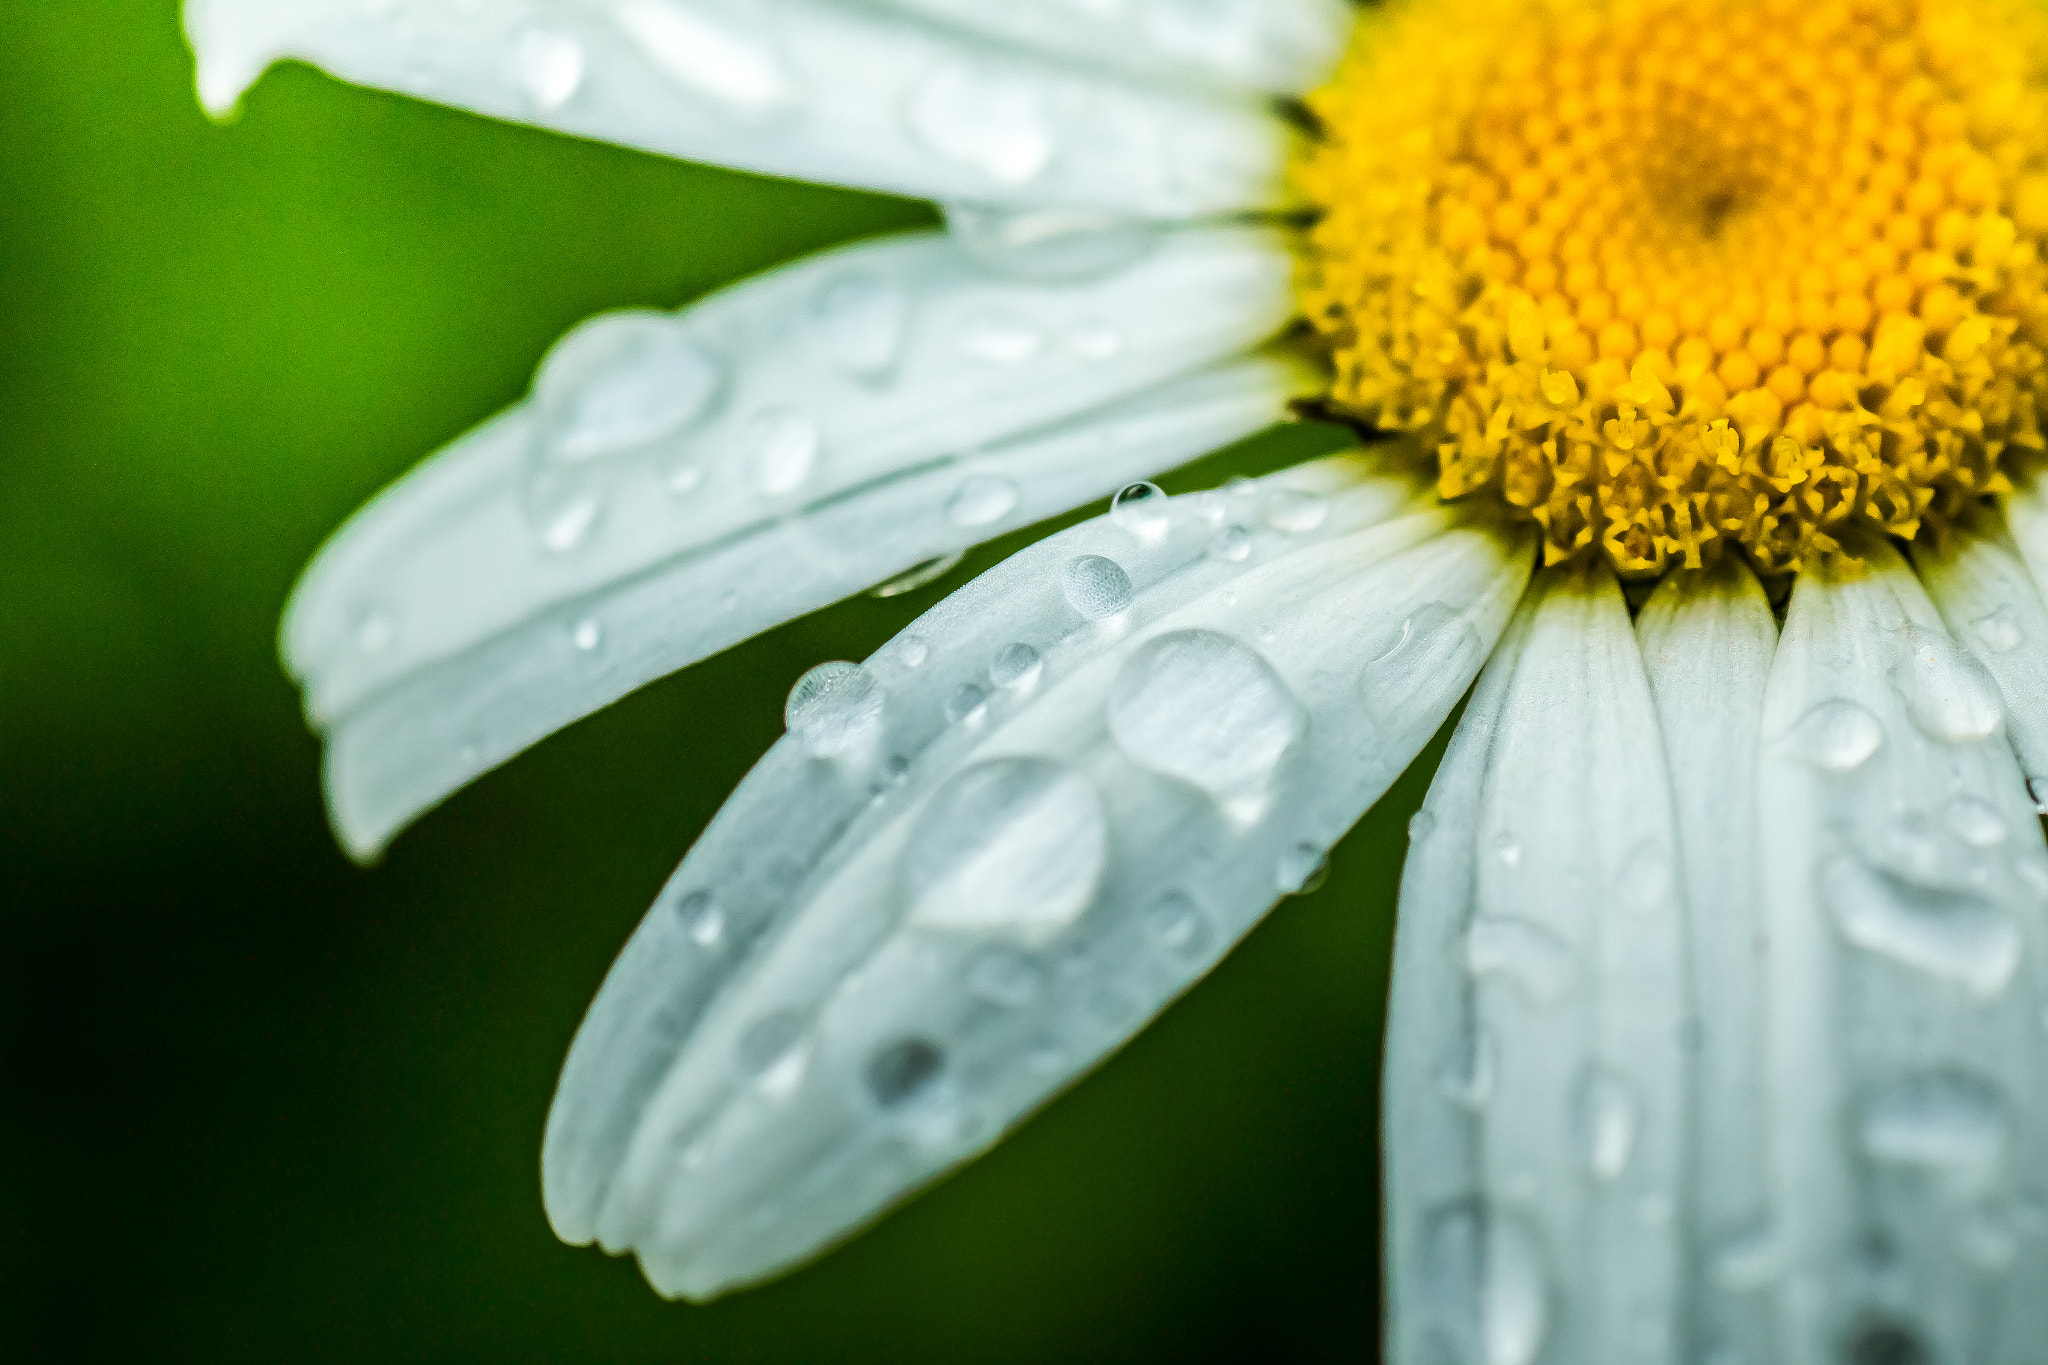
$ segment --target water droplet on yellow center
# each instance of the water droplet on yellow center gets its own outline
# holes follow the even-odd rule
[[[1394,0],[1365,13],[1337,78],[1308,100],[1325,133],[1296,162],[1296,185],[1321,212],[1301,253],[1301,302],[1333,358],[1332,405],[1359,420],[1415,434],[1438,459],[1443,496],[1490,491],[1541,525],[1548,561],[1601,553],[1625,574],[1649,574],[1741,547],[1765,570],[1793,570],[1834,549],[1851,523],[1910,538],[2008,485],[2001,466],[2040,450],[2048,325],[2048,7],[2023,0]]]

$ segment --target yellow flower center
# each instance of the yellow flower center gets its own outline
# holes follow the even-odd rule
[[[1597,552],[1626,574],[1651,574],[1740,547],[1765,571],[1790,571],[1833,549],[1850,522],[1910,538],[2008,486],[2000,465],[2043,446],[2039,420],[2048,334],[2048,6],[2029,0],[1398,0],[1365,12],[1335,81],[1308,100],[1325,133],[1296,163],[1296,186],[1321,213],[1303,248],[1299,293],[1334,365],[1331,405],[1353,419],[1416,434],[1437,457],[1444,497],[1490,490],[1541,525],[1548,563]]]

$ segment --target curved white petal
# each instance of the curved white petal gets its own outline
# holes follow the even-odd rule
[[[1340,57],[1357,12],[1346,0],[1139,0],[1135,3],[1076,3],[1072,0],[1012,0],[996,5],[983,0],[888,0],[894,7],[923,13],[935,19],[1089,65],[1108,66],[1135,74],[1285,93],[1302,93],[1327,76]]]
[[[1611,574],[1545,571],[1484,674],[1416,824],[1401,896],[1384,1091],[1390,1360],[1653,1365],[1682,1360],[1684,1154],[1688,1125],[1682,1034],[1688,995],[1672,804],[1655,708],[1624,602]]]
[[[1663,735],[1677,824],[1692,1007],[1686,1070],[1691,1127],[1685,1135],[1688,1173],[1680,1203],[1686,1229],[1687,1290],[1675,1328],[1688,1343],[1684,1361],[1773,1361],[1770,1317],[1748,1285],[1708,1271],[1726,1248],[1764,1224],[1770,1205],[1768,1151],[1758,1115],[1764,1111],[1764,946],[1755,791],[1764,694],[1778,634],[1770,609],[1751,571],[1732,555],[1709,572],[1672,574],[1652,595],[1636,625]]]
[[[2008,1365],[2035,1360],[2048,1333],[2048,1205],[2048,1038],[2042,1029],[2048,997],[2048,850],[1999,723],[1998,689],[1981,665],[1951,640],[1913,574],[1886,543],[1856,545],[1864,567],[1810,572],[1798,580],[1768,684],[1760,774],[1767,972],[1764,1010],[1768,1065],[1758,1119],[1770,1148],[1772,1199],[1767,1221],[1726,1248],[1719,1272],[1746,1286],[1781,1332],[1768,1359],[1969,1360]]]
[[[1915,567],[1954,639],[1966,646],[1997,680],[2006,708],[2006,729],[2026,774],[2042,780],[2043,793],[2048,796],[2048,612],[2035,579],[1996,511],[1987,507],[1972,522],[1959,526],[1939,545],[1914,547]]]
[[[1017,281],[975,263],[941,235],[919,234],[830,252],[727,290],[677,314],[608,314],[569,334],[540,369],[533,397],[458,441],[370,503],[320,552],[295,593],[282,631],[286,667],[305,682],[308,713],[330,733],[329,803],[345,843],[372,851],[421,809],[550,732],[660,675],[899,572],[1089,500],[1269,425],[1310,381],[1287,359],[1230,357],[1268,335],[1288,314],[1286,259],[1264,232],[1207,230],[1167,235],[1117,272],[1062,284]]]
[[[1281,895],[1310,879],[1323,854],[1420,749],[1474,674],[1528,574],[1529,550],[1439,507],[1404,516],[1415,487],[1339,459],[1230,491],[1174,499],[1160,516],[1097,519],[1025,550],[942,603],[864,664],[815,671],[791,694],[792,729],[738,788],[623,952],[572,1045],[549,1122],[542,1167],[549,1215],[564,1239],[634,1250],[661,1291],[703,1297],[802,1260],[940,1171],[973,1154],[1125,1039],[1199,975]]]
[[[215,113],[227,111],[272,61],[303,57],[352,82],[400,91],[505,119],[746,170],[935,198],[1014,204],[1083,204],[1150,217],[1183,217],[1267,207],[1279,201],[1288,136],[1277,119],[1253,100],[1146,86],[1106,72],[1090,72],[889,11],[825,0],[187,0],[184,23],[197,55],[200,98]]]

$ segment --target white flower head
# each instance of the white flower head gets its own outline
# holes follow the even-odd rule
[[[286,613],[283,653],[325,738],[334,827],[363,858],[471,777],[642,684],[862,589],[920,584],[976,544],[1114,493],[1113,511],[1030,546],[944,600],[864,661],[820,664],[791,691],[787,733],[730,797],[623,951],[570,1049],[542,1148],[545,1205],[561,1237],[635,1252],[660,1291],[702,1299],[799,1263],[991,1142],[1144,1025],[1286,895],[1313,888],[1326,854],[1470,696],[1421,814],[1403,880],[1385,1078],[1388,1358],[1484,1365],[2031,1359],[2047,1336],[2048,980],[2048,506],[2034,477],[2048,320],[2048,20],[2022,0],[1791,7],[1766,0],[1400,0],[1370,14],[1336,0],[187,0],[202,101],[222,112],[278,57],[500,117],[738,168],[933,198],[948,225],[825,251],[670,313],[612,312],[575,329],[542,363],[529,397],[452,444],[364,508],[314,560]],[[1263,479],[1168,499],[1146,480],[1303,407],[1397,438]]]

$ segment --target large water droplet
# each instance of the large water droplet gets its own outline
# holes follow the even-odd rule
[[[949,522],[961,528],[976,528],[992,524],[1010,513],[1018,504],[1020,492],[1016,484],[1007,478],[978,475],[965,480],[947,503],[945,513]]]
[[[1618,1076],[1596,1067],[1581,1076],[1575,1098],[1574,1121],[1587,1171],[1600,1181],[1610,1181],[1621,1175],[1632,1157],[1641,1119],[1639,1102],[1632,1088]]]
[[[887,374],[893,368],[902,347],[908,304],[901,290],[869,275],[856,274],[839,277],[822,287],[812,303],[813,317],[825,344],[840,368],[855,376],[872,380]]]
[[[1875,1159],[1906,1165],[1950,1169],[1987,1167],[1999,1157],[2006,1137],[2004,1107],[1996,1087],[1984,1079],[1956,1070],[1939,1070],[1900,1078],[1866,1094],[1859,1107],[1857,1135],[1865,1151]]]
[[[1036,207],[1022,211],[982,206],[948,205],[945,212],[949,234],[971,258],[1004,274],[1045,282],[1070,282],[1099,278],[1132,265],[1152,250],[1158,239],[1157,230],[1148,223],[1119,217],[1101,209]]]
[[[622,312],[596,317],[566,335],[545,358],[534,385],[545,433],[546,453],[557,460],[579,461],[615,453],[672,434],[706,413],[720,389],[723,376],[717,364],[685,337],[674,320],[647,312]]]
[[[1036,90],[1027,83],[954,63],[936,68],[913,91],[905,113],[912,132],[935,154],[978,172],[997,185],[1018,186],[1037,178],[1051,159],[1055,144]]]
[[[901,573],[888,579],[869,590],[869,595],[879,599],[887,599],[907,593],[937,580],[959,565],[966,555],[964,550],[934,557],[918,563]]]
[[[753,463],[757,485],[763,493],[776,496],[792,492],[809,478],[815,465],[821,442],[817,425],[806,416],[787,410],[774,410],[758,414],[749,422],[749,438],[754,449]]]
[[[1994,996],[2005,988],[2018,964],[2023,943],[2018,928],[1999,907],[1969,894],[1915,884],[1849,855],[1837,855],[1822,866],[1819,875],[1820,891],[1845,939],[1856,946],[1943,980],[1955,982],[1982,996]]]
[[[1087,620],[1100,620],[1119,614],[1131,605],[1134,595],[1133,585],[1126,572],[1113,560],[1097,555],[1082,555],[1071,560],[1064,566],[1061,576],[1062,591],[1070,605]]]
[[[876,1050],[869,1062],[865,1077],[870,1094],[878,1105],[886,1109],[901,1106],[927,1091],[945,1066],[945,1054],[941,1046],[923,1037],[909,1037],[886,1044]]]
[[[554,112],[568,102],[581,87],[585,71],[585,57],[581,44],[573,37],[548,30],[534,29],[522,34],[514,46],[514,69],[520,85],[540,112]]]
[[[1111,687],[1107,715],[1112,736],[1130,758],[1144,767],[1187,781],[1219,797],[1264,787],[1287,752],[1300,742],[1310,726],[1307,709],[1262,656],[1249,646],[1221,632],[1197,629],[1166,633],[1146,642],[1121,667]]]
[[[1013,756],[988,760],[957,775],[935,792],[918,817],[905,857],[911,921],[926,927],[963,932],[1001,934],[1035,946],[1052,940],[1091,903],[1107,859],[1107,824],[1099,795],[1087,777],[1046,759]]]
[[[791,689],[784,712],[787,727],[812,755],[821,757],[844,753],[854,747],[880,721],[885,695],[873,676],[859,665],[839,660],[818,665],[804,674]]]
[[[1012,643],[998,651],[991,663],[989,672],[992,683],[999,688],[1027,689],[1036,682],[1042,670],[1042,662],[1038,651],[1028,644]]]
[[[1884,729],[1878,718],[1866,708],[1853,701],[1837,698],[1823,701],[1809,709],[1794,728],[1793,739],[1797,752],[1808,764],[1825,771],[1840,773],[1855,770],[1876,753],[1884,742]]]
[[[1440,1342],[1449,1347],[1449,1359],[1463,1365],[1533,1365],[1542,1351],[1548,1323],[1549,1297],[1542,1254],[1534,1237],[1517,1218],[1470,1199],[1436,1212],[1428,1221],[1423,1250],[1423,1303]]]
[[[1112,523],[1140,540],[1150,543],[1163,538],[1170,526],[1170,516],[1167,496],[1158,486],[1149,482],[1127,485],[1113,497],[1110,515]]]
[[[1972,627],[1980,642],[1988,649],[1996,653],[2008,652],[2022,644],[2023,636],[2013,606],[2003,604],[1974,621]]]
[[[1465,965],[1472,976],[1498,975],[1516,984],[1533,1004],[1548,1005],[1563,997],[1575,978],[1575,967],[1570,947],[1549,930],[1529,921],[1513,917],[1483,916],[1472,921],[1465,940]]]
[[[654,66],[677,85],[732,112],[755,118],[789,103],[795,88],[776,51],[760,38],[737,27],[706,7],[669,0],[624,0],[615,10],[619,22]]]
[[[1892,669],[1892,682],[1901,695],[1914,722],[1931,737],[1948,742],[1960,742],[1985,738],[1996,732],[2004,720],[2004,711],[1997,684],[1983,664],[1938,631],[1915,629],[1907,631],[1904,659]]]

